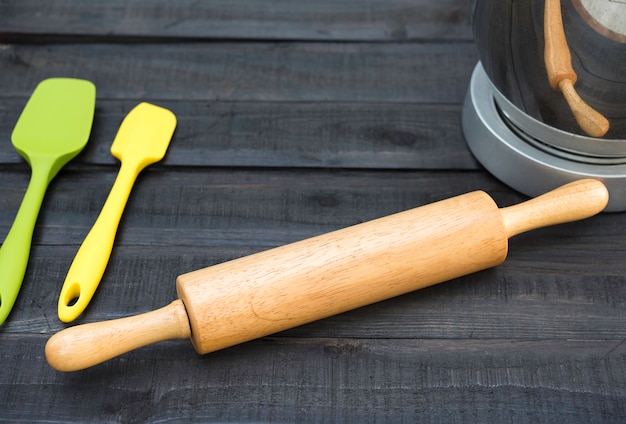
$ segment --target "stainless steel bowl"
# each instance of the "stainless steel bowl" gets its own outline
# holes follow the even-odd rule
[[[480,60],[473,74],[463,110],[463,128],[468,145],[478,160],[497,177],[512,187],[528,195],[534,196],[564,183],[584,177],[591,177],[603,180],[609,189],[610,197],[608,211],[626,211],[626,0],[560,0],[560,17],[573,68],[576,74],[575,89],[584,101],[607,118],[610,126],[608,132],[600,137],[589,136],[580,128],[562,92],[551,87],[544,57],[544,6],[547,0],[470,0],[475,40]]]
[[[584,134],[580,129],[561,93],[552,89],[549,84],[544,59],[544,0],[471,0],[471,12],[475,41],[483,68],[499,92],[521,110],[535,119],[553,127],[576,134]],[[626,139],[626,0],[561,0],[563,28],[571,54],[572,65],[578,76],[575,86],[580,96],[592,107],[608,118],[611,127],[604,138]]]

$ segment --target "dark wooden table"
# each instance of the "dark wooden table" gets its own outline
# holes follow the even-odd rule
[[[30,177],[29,167],[10,145],[10,133],[31,92],[40,80],[56,76],[86,78],[98,86],[94,128],[87,148],[52,181],[36,226],[30,261],[20,296],[8,321],[0,327],[0,422],[513,422],[614,423],[626,421],[626,214],[616,213],[521,235],[511,240],[509,259],[499,267],[201,357],[185,339],[148,346],[85,371],[58,373],[46,364],[43,348],[49,336],[68,326],[57,319],[57,299],[68,267],[104,203],[120,165],[108,151],[123,117],[139,102],[148,101],[173,110],[179,123],[165,160],[146,169],[137,182],[121,222],[111,260],[97,294],[77,323],[94,322],[154,310],[176,298],[174,277],[185,272],[473,190],[484,189],[503,207],[526,199],[487,173],[473,158],[465,144],[460,123],[461,107],[476,58],[466,0],[383,0],[251,1],[0,0],[0,239],[10,228]]]

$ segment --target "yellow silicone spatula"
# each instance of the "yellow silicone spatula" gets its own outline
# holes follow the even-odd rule
[[[172,112],[164,108],[144,102],[138,105],[128,113],[121,125],[111,147],[111,154],[121,161],[120,170],[107,199],[95,223],[80,247],[70,267],[60,294],[58,305],[58,316],[61,321],[70,322],[77,318],[84,310],[92,298],[103,275],[109,260],[119,222],[136,178],[145,167],[160,160],[164,157],[176,126],[176,117]]]
[[[32,172],[29,184],[13,224],[0,249],[0,325],[6,320],[14,304],[22,284],[28,262],[34,228],[48,185],[61,168],[81,151],[87,143],[92,125],[95,108],[95,87],[90,81],[68,78],[51,78],[40,82],[31,96],[18,120],[12,135],[13,146],[30,165]]]

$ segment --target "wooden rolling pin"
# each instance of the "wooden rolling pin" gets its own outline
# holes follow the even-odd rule
[[[587,104],[578,94],[574,86],[577,80],[577,75],[571,64],[571,56],[565,35],[562,19],[561,0],[546,0],[544,11],[544,37],[545,41],[544,60],[550,85],[555,90],[561,90],[579,126],[584,132],[593,137],[602,137],[608,132],[609,122],[604,116]]]
[[[601,182],[587,179],[571,183],[524,203],[500,209],[488,195],[481,191],[473,192],[213,266],[178,276],[176,283],[179,299],[160,309],[132,317],[71,327],[52,336],[44,349],[50,366],[60,371],[81,370],[141,346],[172,338],[190,338],[197,352],[204,354],[386,299],[500,264],[506,258],[509,237],[535,228],[587,218],[602,211],[608,202],[608,191]]]

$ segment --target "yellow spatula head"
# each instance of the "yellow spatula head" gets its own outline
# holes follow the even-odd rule
[[[111,154],[121,161],[132,161],[136,160],[145,166],[160,161],[165,155],[169,146],[176,123],[176,117],[170,110],[145,102],[137,105],[126,117],[121,124],[111,148]]]

